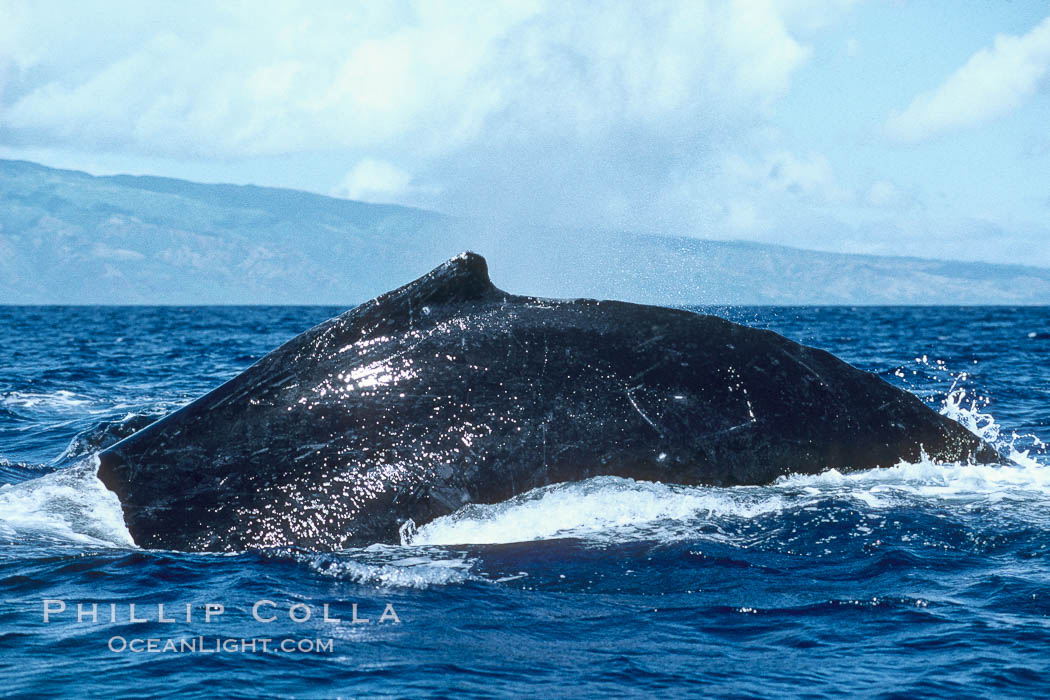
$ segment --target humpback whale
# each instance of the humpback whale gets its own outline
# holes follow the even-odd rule
[[[559,300],[512,295],[492,286],[484,258],[468,251],[419,279],[325,322],[285,343],[229,382],[99,453],[98,477],[119,498],[129,533],[141,547],[197,551],[226,551],[282,546],[327,550],[399,540],[399,530],[409,522],[421,525],[470,503],[496,503],[539,486],[606,475],[690,485],[756,485],[786,474],[889,466],[925,455],[941,460],[997,461],[996,450],[960,425],[930,409],[916,397],[821,350],[800,345],[777,334],[678,309],[587,299]]]

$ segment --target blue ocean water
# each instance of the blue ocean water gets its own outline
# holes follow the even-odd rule
[[[586,696],[890,697],[1039,696],[1050,692],[1050,457],[1042,441],[1050,441],[1050,308],[725,308],[705,310],[823,348],[908,390],[996,443],[1012,460],[996,466],[919,463],[854,473],[785,478],[768,487],[690,488],[607,478],[550,487],[496,506],[472,507],[421,528],[409,544],[323,554],[291,549],[224,555],[142,551],[130,542],[115,499],[92,474],[97,450],[225,381],[295,334],[342,310],[333,308],[0,307],[0,622],[0,695],[179,697],[495,695]]]

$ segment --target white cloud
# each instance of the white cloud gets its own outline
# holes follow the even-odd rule
[[[934,90],[917,96],[907,108],[890,116],[885,125],[885,133],[894,141],[905,143],[918,142],[947,132],[978,126],[1008,114],[1029,99],[1050,74],[1050,16],[1026,34],[1020,36],[998,35],[991,48],[981,49]]]
[[[406,196],[423,191],[429,193],[426,189],[415,184],[411,174],[386,161],[365,158],[358,162],[339,185],[331,192],[335,196],[370,202],[405,202]]]
[[[786,91],[792,74],[809,54],[788,27],[792,3],[688,1],[656,4],[612,3],[597,11],[582,4],[556,2],[360,4],[282,3],[261,9],[252,2],[212,7],[204,2],[175,14],[162,8],[145,12],[134,3],[108,6],[102,16],[86,5],[19,5],[23,19],[5,39],[19,65],[33,65],[33,71],[16,71],[0,104],[0,120],[17,143],[27,146],[68,144],[79,148],[182,157],[238,157],[281,154],[313,149],[362,149],[396,161],[402,152],[437,157],[487,139],[520,140],[523,129],[600,137],[630,127],[653,130],[696,119],[720,123],[761,109]]]
[[[143,254],[137,251],[126,249],[110,247],[104,244],[98,243],[93,246],[90,253],[93,257],[106,260],[119,261],[140,260],[146,258]]]

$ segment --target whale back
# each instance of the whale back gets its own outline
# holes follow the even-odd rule
[[[376,542],[397,542],[400,527],[410,520],[419,525],[471,503],[495,503],[541,485],[607,475],[684,484],[734,485],[767,483],[784,474],[887,466],[925,454],[944,460],[997,459],[993,450],[958,424],[930,410],[919,399],[820,350],[799,345],[776,334],[681,310],[589,299],[555,300],[509,295],[492,285],[482,256],[466,252],[419,279],[323,323],[289,341],[222,386],[100,454],[99,478],[119,496],[130,533],[140,546],[187,550],[226,550],[289,545],[328,550]]]

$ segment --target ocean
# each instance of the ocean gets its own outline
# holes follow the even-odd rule
[[[472,506],[421,527],[409,543],[322,553],[288,548],[219,555],[140,550],[125,530],[118,502],[93,475],[98,450],[224,382],[284,341],[344,309],[313,307],[0,307],[0,602],[0,696],[241,697],[581,696],[876,697],[1044,696],[1050,693],[1050,367],[1050,309],[991,307],[737,307],[702,310],[822,348],[907,390],[995,444],[1009,458],[994,467],[919,461],[876,470],[785,477],[766,487],[685,487],[606,477],[543,488],[498,505]]]

